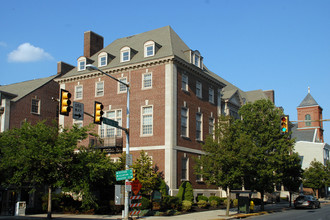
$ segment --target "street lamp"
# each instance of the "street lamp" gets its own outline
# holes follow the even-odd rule
[[[127,99],[126,118],[126,129],[122,129],[125,131],[126,134],[126,158],[129,153],[129,120],[130,108],[129,104],[130,94],[130,87],[128,83],[123,82],[112,76],[108,74],[91,64],[87,64],[86,67],[86,69],[92,71],[92,70],[96,70],[109,77],[122,84],[126,86],[127,90]],[[128,219],[129,209],[129,193],[127,190],[126,184],[128,181],[126,178],[125,183],[125,195],[124,214],[124,218],[127,219]],[[125,163],[126,170],[129,169],[128,161],[127,158],[126,159],[126,165]]]

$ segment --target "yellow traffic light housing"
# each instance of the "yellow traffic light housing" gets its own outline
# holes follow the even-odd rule
[[[70,111],[71,111],[71,106],[70,108],[71,103],[70,99],[71,97],[71,93],[69,93],[69,91],[62,89],[61,88],[60,101],[60,114],[63,115],[68,116]]]
[[[136,170],[134,169],[132,169],[133,173],[133,178],[130,180],[133,181],[137,179],[136,174]]]
[[[280,130],[281,134],[287,134],[289,131],[289,117],[288,115],[284,115],[282,116],[281,117],[281,125]]]
[[[94,108],[94,123],[97,124],[101,124],[103,119],[102,115],[105,113],[102,111],[104,106],[103,106],[101,102],[99,102],[95,101]]]

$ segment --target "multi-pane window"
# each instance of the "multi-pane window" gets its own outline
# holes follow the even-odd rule
[[[122,84],[123,83],[118,82],[118,91],[119,93],[123,93],[127,91],[127,89],[126,85]],[[118,80],[122,82],[124,83],[127,83],[127,78],[122,78]]]
[[[182,108],[181,109],[181,136],[188,137],[188,109],[184,107]]]
[[[130,50],[132,50],[128,47],[125,47],[121,49],[121,62],[125,62],[130,60]]]
[[[188,91],[188,76],[184,74],[182,74],[182,90],[187,91]]]
[[[149,41],[145,43],[144,46],[144,55],[145,57],[154,56],[155,52],[155,43],[153,41]]]
[[[214,135],[214,118],[209,118],[209,133],[210,135]]]
[[[202,140],[202,115],[201,113],[197,113],[196,116],[196,140]]]
[[[104,125],[106,124],[102,123],[100,129],[100,135],[102,138],[107,137],[109,137],[122,136],[122,130],[109,125]],[[112,120],[113,120],[117,121],[119,126],[122,126],[122,110],[114,110],[106,112],[106,117]]]
[[[144,106],[146,107],[142,107],[142,131],[142,135],[152,135],[153,133],[153,107],[151,106]]]
[[[214,89],[210,88],[209,89],[209,102],[214,103]]]
[[[84,57],[80,58],[79,57],[78,64],[78,71],[81,71],[86,69],[86,58],[82,58]]]
[[[200,98],[202,98],[202,83],[201,83],[197,81],[196,84],[196,96]]]
[[[107,64],[107,56],[105,55],[101,56],[99,58],[99,66],[106,66]]]
[[[188,157],[183,157],[182,160],[182,164],[181,175],[181,179],[184,180],[188,180]]]
[[[194,62],[195,60],[194,64],[199,67],[200,57],[199,55],[195,54],[194,58],[195,56],[195,59]]]
[[[305,126],[311,126],[311,115],[310,114],[306,114],[305,117]]]
[[[32,99],[31,106],[31,113],[38,114],[40,113],[40,100],[36,99]]]
[[[152,73],[146,73],[141,77],[143,77],[142,82],[142,88],[144,89],[153,87],[152,86]]]
[[[95,96],[99,97],[97,96],[103,96],[104,94],[104,83],[103,81],[101,82],[96,82],[96,87]]]
[[[77,86],[75,88],[75,99],[82,99],[83,97],[83,86],[81,85]]]

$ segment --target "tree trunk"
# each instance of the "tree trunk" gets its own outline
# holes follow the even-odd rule
[[[289,191],[289,207],[293,206],[292,205],[292,193],[293,192]]]
[[[230,189],[231,188],[227,187],[227,201],[226,212],[226,216],[229,216],[230,202],[231,202],[230,199]]]
[[[51,219],[52,218],[51,213],[52,215],[51,210],[51,203],[52,197],[51,195],[52,191],[51,186],[48,186],[48,206],[47,219]]]
[[[262,191],[261,194],[261,211],[264,211],[264,191]]]

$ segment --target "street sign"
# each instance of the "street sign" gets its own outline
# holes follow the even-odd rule
[[[118,181],[122,180],[131,179],[133,178],[133,170],[131,169],[127,169],[129,170],[116,171],[116,180]]]
[[[124,186],[122,185],[115,185],[115,205],[124,205]]]
[[[118,122],[117,121],[106,118],[103,117],[103,123],[114,127],[118,127]]]
[[[132,184],[132,192],[135,194],[133,195],[137,195],[142,187],[142,186],[139,180],[137,179],[133,181]]]
[[[82,103],[77,102],[73,102],[73,119],[79,120],[83,120],[84,118],[84,104]]]
[[[132,154],[126,154],[126,163],[128,166],[132,166],[133,162],[133,159]]]

